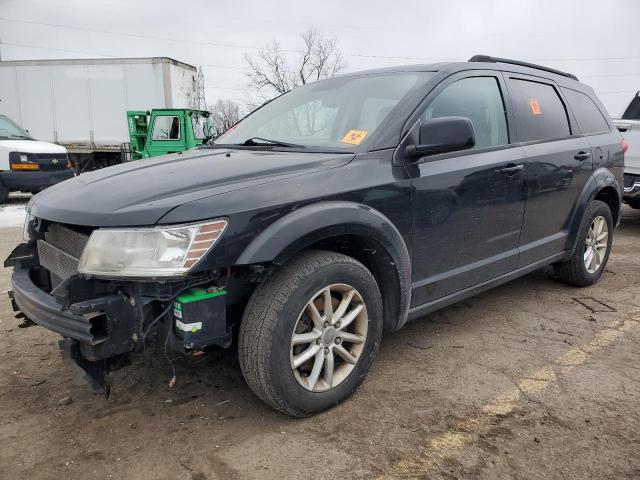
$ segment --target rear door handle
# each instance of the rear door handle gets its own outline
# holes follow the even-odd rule
[[[500,173],[508,175],[513,175],[523,170],[524,170],[524,164],[520,164],[518,165],[513,165],[501,168],[494,170],[498,173]]]
[[[575,160],[582,161],[589,159],[591,157],[591,153],[583,151],[579,151],[574,157]]]

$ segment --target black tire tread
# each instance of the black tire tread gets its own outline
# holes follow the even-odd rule
[[[565,283],[578,287],[583,287],[592,285],[598,280],[600,275],[594,279],[588,277],[583,273],[584,266],[582,256],[580,250],[580,241],[589,227],[596,212],[604,207],[611,214],[609,206],[605,202],[598,200],[594,200],[589,203],[584,214],[578,237],[578,243],[571,257],[568,261],[557,264],[555,268],[557,276]],[[609,229],[609,235],[613,235],[613,230]],[[602,270],[605,270],[603,265]]]
[[[289,296],[305,279],[308,275],[329,263],[338,263],[355,265],[368,271],[360,262],[346,255],[328,251],[319,251],[311,250],[293,259],[283,267],[277,269],[262,283],[256,287],[246,307],[239,330],[238,351],[241,370],[248,385],[257,396],[273,407],[290,415],[298,417],[307,416],[308,413],[299,411],[277,393],[273,386],[270,356],[270,339],[280,314]]]

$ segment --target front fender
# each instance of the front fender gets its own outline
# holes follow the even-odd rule
[[[236,265],[246,265],[260,263],[271,263],[282,265],[298,252],[322,240],[336,236],[351,235],[362,237],[374,242],[384,249],[390,258],[396,274],[399,293],[399,304],[393,319],[385,319],[385,324],[392,329],[398,328],[405,323],[410,302],[411,290],[411,266],[409,253],[401,234],[389,219],[378,211],[362,204],[342,201],[327,201],[304,206],[279,219],[268,227],[257,237],[253,240],[236,261]]]

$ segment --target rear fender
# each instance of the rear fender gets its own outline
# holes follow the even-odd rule
[[[589,203],[605,188],[612,188],[616,193],[619,206],[622,201],[622,197],[619,184],[612,172],[605,168],[599,168],[593,172],[591,176],[585,185],[577,201],[576,207],[573,209],[573,213],[569,221],[569,232],[567,249],[572,251],[575,247],[579,230],[584,214]],[[612,212],[614,219],[620,212]]]

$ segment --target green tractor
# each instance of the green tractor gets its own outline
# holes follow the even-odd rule
[[[130,140],[130,160],[135,160],[181,152],[206,144],[214,136],[209,112],[205,111],[186,109],[155,109],[150,111],[128,111],[127,116]]]

